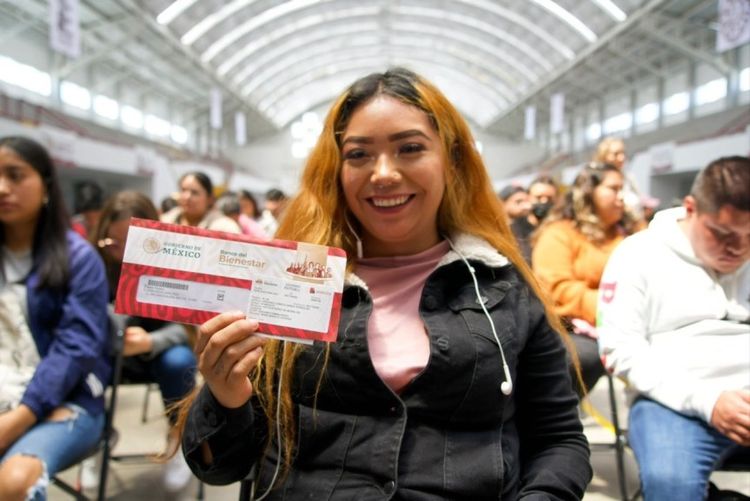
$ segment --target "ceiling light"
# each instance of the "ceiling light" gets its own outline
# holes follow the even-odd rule
[[[626,20],[627,16],[613,1],[609,0],[591,0],[600,7],[615,20],[619,22],[622,22]]]
[[[553,14],[563,21],[580,34],[590,42],[593,42],[597,40],[597,35],[581,21],[571,13],[552,0],[533,0],[533,1]]]
[[[195,3],[198,0],[177,0],[172,3],[158,15],[156,19],[159,24],[163,25],[167,25],[183,12]]]

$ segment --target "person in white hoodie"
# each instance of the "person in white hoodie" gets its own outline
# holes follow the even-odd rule
[[[708,165],[698,175],[682,206],[659,212],[646,230],[625,239],[612,254],[602,277],[598,306],[599,349],[606,367],[626,381],[634,399],[630,412],[629,441],[638,461],[645,500],[704,500],[710,475],[717,461],[738,448],[750,446],[750,158],[738,156],[721,158]]]

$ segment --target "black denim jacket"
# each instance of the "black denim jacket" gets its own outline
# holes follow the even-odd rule
[[[592,475],[587,441],[583,435],[565,359],[565,350],[558,334],[549,327],[542,306],[514,268],[483,241],[463,235],[455,244],[475,267],[482,297],[495,325],[515,384],[510,397],[502,394],[499,385],[505,380],[499,351],[487,319],[477,299],[467,266],[451,251],[426,281],[419,308],[430,339],[430,357],[426,368],[398,395],[391,391],[373,370],[365,334],[372,301],[363,282],[353,275],[345,289],[337,343],[331,346],[328,366],[316,398],[324,347],[317,343],[303,352],[296,363],[293,393],[298,429],[296,453],[291,471],[277,482],[268,499],[308,500],[499,500],[580,500]],[[207,483],[226,484],[243,478],[260,457],[259,493],[265,492],[276,465],[276,445],[265,448],[266,420],[253,401],[236,410],[224,409],[204,387],[191,410],[183,440],[183,450],[193,472]],[[202,463],[200,444],[207,440],[214,456],[211,466]]]

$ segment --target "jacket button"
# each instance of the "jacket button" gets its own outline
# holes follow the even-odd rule
[[[431,296],[427,296],[424,301],[424,303],[425,307],[429,310],[433,310],[437,308],[438,304],[437,300],[435,297]]]
[[[393,493],[395,489],[395,482],[391,480],[391,481],[386,482],[383,486],[383,491],[384,489],[385,494],[389,495]]]
[[[444,336],[441,336],[437,338],[436,343],[438,347],[441,351],[447,351],[449,348],[449,342],[448,338]]]

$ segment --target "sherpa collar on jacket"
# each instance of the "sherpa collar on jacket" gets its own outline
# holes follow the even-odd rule
[[[460,233],[450,237],[451,248],[439,262],[437,268],[450,264],[461,259],[459,253],[468,260],[482,263],[489,267],[496,268],[505,266],[511,262],[496,249],[483,239],[466,233]],[[348,273],[345,279],[345,284],[351,286],[357,286],[362,288],[368,290],[366,283],[354,273]]]

